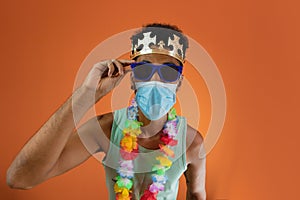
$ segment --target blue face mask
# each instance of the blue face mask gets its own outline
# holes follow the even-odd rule
[[[176,92],[177,84],[164,83],[157,81],[150,81],[146,82],[137,82],[135,83],[137,91],[136,94],[136,101],[139,108],[143,113],[149,120],[155,120],[159,119],[168,113],[168,112],[176,102]]]

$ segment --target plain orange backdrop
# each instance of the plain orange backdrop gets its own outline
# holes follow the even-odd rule
[[[186,33],[200,43],[215,61],[224,81],[227,97],[227,115],[221,137],[213,150],[207,157],[207,171],[206,184],[208,199],[255,200],[300,199],[299,188],[299,135],[299,66],[299,34],[299,1],[261,1],[257,0],[247,1],[234,0],[222,1],[156,1],[114,1],[64,1],[50,0],[39,1],[35,0],[19,1],[2,1],[0,6],[1,34],[1,67],[0,82],[1,92],[0,109],[1,113],[0,170],[0,200],[56,200],[107,199],[108,195],[105,185],[104,170],[98,161],[93,158],[65,174],[45,182],[30,190],[24,191],[10,189],[5,182],[6,171],[15,156],[24,144],[71,94],[76,73],[84,59],[93,48],[111,35],[152,22],[164,22],[178,25]],[[185,199],[185,182],[182,176],[178,199]],[[197,128],[205,135],[208,119],[204,117],[205,123]],[[108,111],[104,103],[96,106],[104,112]],[[186,75],[192,80],[191,71],[187,71]]]

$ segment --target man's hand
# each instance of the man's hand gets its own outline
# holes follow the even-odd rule
[[[129,66],[127,66],[136,61],[132,60],[123,60],[119,59],[119,60],[114,59],[112,60],[105,60],[95,64],[87,76],[82,86],[84,88],[91,92],[95,92],[96,101],[95,103],[102,97],[104,96],[119,84],[119,83],[126,74],[128,72],[131,70]]]

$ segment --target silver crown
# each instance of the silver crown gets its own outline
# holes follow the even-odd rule
[[[132,44],[131,59],[133,59],[138,56],[152,53],[163,54],[171,56],[177,59],[182,63],[184,63],[184,58],[185,56],[183,50],[183,45],[179,43],[180,37],[176,36],[178,35],[173,34],[173,41],[170,36],[169,38],[168,36],[168,41],[163,41],[164,40],[157,41],[156,36],[155,34],[152,38],[150,35],[153,32],[149,32],[143,33],[144,38],[142,40],[138,39],[137,44]],[[137,49],[142,45],[141,49]],[[165,43],[165,42],[167,42],[167,47]],[[172,50],[169,48],[172,47]]]

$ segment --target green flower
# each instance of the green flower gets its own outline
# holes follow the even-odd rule
[[[176,110],[173,106],[173,109],[172,107],[168,114],[168,120],[172,120],[175,119],[177,114],[176,115]]]

